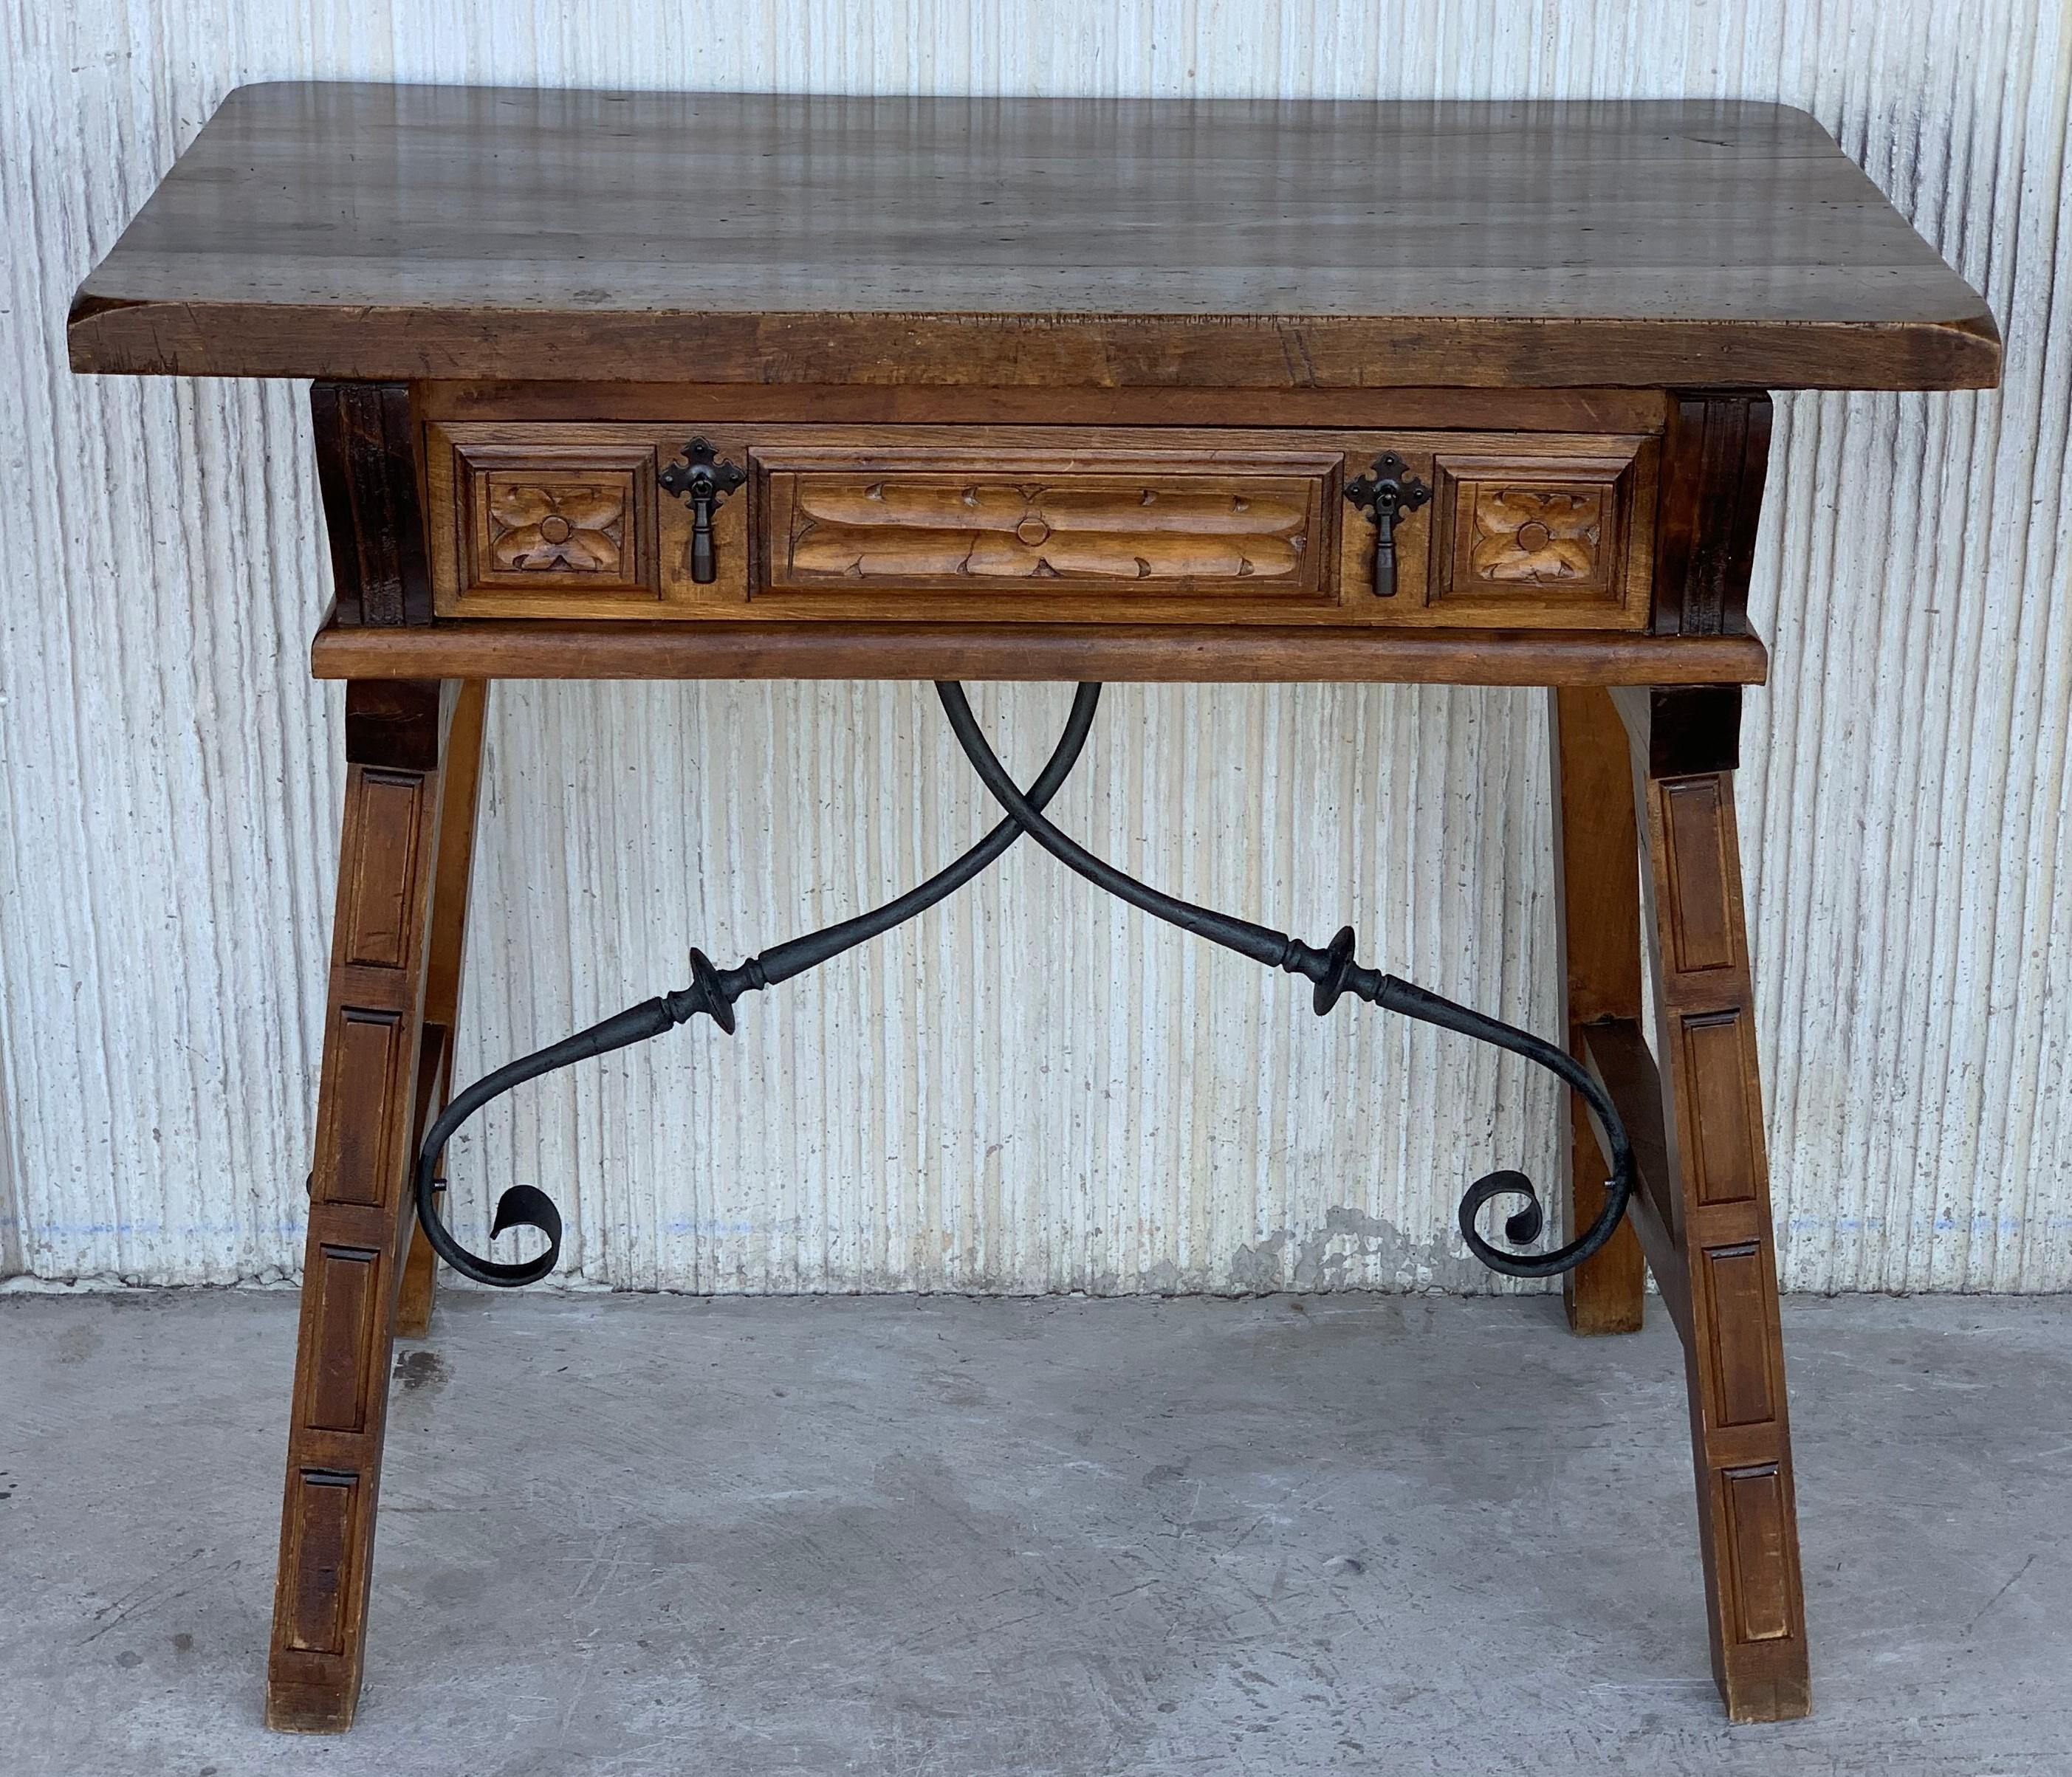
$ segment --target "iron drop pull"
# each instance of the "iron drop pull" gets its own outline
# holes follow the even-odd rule
[[[1369,472],[1347,482],[1344,490],[1346,499],[1376,525],[1378,533],[1375,562],[1374,594],[1379,597],[1393,597],[1396,591],[1396,558],[1393,533],[1408,512],[1424,505],[1431,497],[1431,488],[1412,473],[1398,453],[1390,451],[1376,457]]]
[[[689,560],[691,580],[697,584],[711,584],[717,577],[712,523],[715,507],[746,481],[745,473],[737,463],[717,457],[711,444],[701,435],[689,440],[678,458],[660,473],[657,483],[668,494],[688,501],[693,510],[693,531]]]

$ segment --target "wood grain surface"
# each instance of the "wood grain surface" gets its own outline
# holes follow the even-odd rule
[[[77,294],[71,322],[72,363],[84,371],[387,379],[494,377],[1275,388],[1402,384],[1929,388],[1989,386],[2000,363],[1993,318],[1809,115],[1786,107],[1744,102],[1448,103],[878,98],[652,94],[294,82],[234,92]]]

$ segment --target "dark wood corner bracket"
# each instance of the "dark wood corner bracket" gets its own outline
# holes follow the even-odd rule
[[[318,381],[312,385],[311,400],[319,481],[333,564],[338,625],[347,627],[422,626],[434,622],[432,585],[425,543],[421,485],[409,387],[404,384]]]
[[[1767,472],[1772,407],[1767,394],[1733,392],[1676,392],[1671,398],[1656,531],[1656,593],[1652,626],[1656,634],[1700,636],[1746,635],[1748,592]]]

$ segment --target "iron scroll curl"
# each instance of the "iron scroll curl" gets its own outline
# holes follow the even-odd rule
[[[1512,1248],[1527,1247],[1542,1233],[1546,1217],[1536,1187],[1524,1172],[1505,1168],[1476,1178],[1460,1200],[1457,1225],[1470,1251],[1489,1269],[1516,1278],[1543,1278],[1574,1268],[1603,1247],[1615,1232],[1633,1193],[1634,1161],[1630,1138],[1605,1087],[1564,1050],[1524,1031],[1356,962],[1355,931],[1345,926],[1322,949],[1264,925],[1186,901],[1148,885],[1087,851],[1049,820],[1043,811],[1076,765],[1090,733],[1101,687],[1079,684],[1066,726],[1045,767],[1025,792],[985,739],[960,683],[937,681],[937,696],[962,750],[1005,817],[956,860],[912,888],[868,913],[779,945],[724,971],[693,949],[689,987],[643,1002],[487,1074],[456,1096],[427,1131],[417,1154],[413,1188],[417,1217],[434,1250],[460,1274],[486,1284],[512,1288],[538,1281],[553,1271],[561,1250],[564,1224],[557,1204],[537,1185],[520,1183],[500,1193],[491,1225],[491,1238],[512,1228],[531,1228],[545,1237],[545,1248],[530,1259],[504,1263],[470,1251],[442,1222],[438,1205],[438,1160],[451,1137],[487,1104],[540,1076],[653,1037],[702,1014],[731,1035],[737,999],[801,973],[917,916],[976,876],[1025,833],[1079,875],[1153,917],[1313,984],[1312,1009],[1326,1016],[1345,995],[1517,1054],[1552,1073],[1582,1097],[1602,1131],[1611,1165],[1601,1207],[1589,1225],[1560,1246],[1540,1254],[1503,1250],[1480,1233],[1478,1217],[1486,1204],[1509,1196],[1522,1201],[1504,1221],[1503,1237]]]

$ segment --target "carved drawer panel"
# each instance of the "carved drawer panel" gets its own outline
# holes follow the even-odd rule
[[[1435,451],[1428,613],[1441,624],[1642,629],[1649,617],[1655,455],[1646,440],[1577,438],[1522,458],[1510,441],[1478,441]]]
[[[1106,453],[1092,460],[1068,453],[1005,449],[988,454],[920,447],[870,451],[865,462],[841,449],[757,450],[758,483],[766,495],[756,529],[763,564],[754,593],[757,601],[813,597],[840,605],[916,594],[932,609],[950,599],[993,607],[1018,601],[1204,601],[1326,606],[1336,603],[1326,540],[1328,496],[1339,462],[1327,455],[1228,458],[1207,452]]]
[[[656,453],[654,445],[622,428],[563,426],[527,432],[501,426],[445,427],[427,427],[426,475],[432,516],[429,540],[438,609],[465,615],[563,614],[572,604],[598,604],[651,616],[663,593],[656,539]]]
[[[808,589],[835,579],[963,585],[975,578],[1043,579],[1067,584],[1127,580],[1198,581],[1250,578],[1314,586],[1316,574],[1305,559],[1317,518],[1313,485],[1286,480],[1253,486],[1244,493],[1198,491],[1167,477],[1053,485],[1044,481],[785,474],[771,477],[772,512],[786,517],[767,587]]]
[[[434,420],[425,426],[428,531],[436,609],[443,616],[867,621],[1195,622],[1638,630],[1648,622],[1657,441],[1653,436],[1423,431],[713,423],[693,417],[672,421]],[[1380,527],[1365,483],[1383,459],[1402,480],[1391,562],[1376,565]]]

